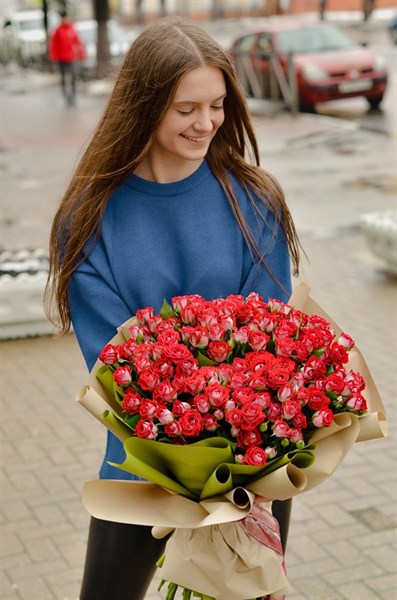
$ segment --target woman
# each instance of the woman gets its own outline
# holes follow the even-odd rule
[[[106,110],[65,194],[54,221],[51,238],[51,267],[47,292],[56,303],[62,332],[66,332],[72,323],[88,367],[92,367],[101,349],[114,335],[117,327],[140,308],[151,305],[158,312],[163,301],[177,295],[197,293],[209,299],[234,294],[260,293],[264,298],[277,297],[285,302],[290,294],[290,256],[296,273],[298,268],[298,242],[294,226],[280,187],[272,176],[244,159],[247,150],[259,166],[259,153],[246,102],[230,60],[212,38],[191,23],[181,19],[162,19],[138,36],[126,56]],[[144,597],[165,542],[152,539],[150,528],[92,520],[90,530],[81,600],[138,600]],[[109,433],[107,447],[100,473],[101,478],[126,479],[132,476],[109,465],[107,461],[122,462],[124,455],[121,443]],[[281,504],[283,539],[285,545],[290,504]]]
[[[58,64],[61,77],[61,89],[67,105],[75,105],[76,87],[76,83],[78,67],[78,62],[86,57],[86,51],[84,45],[67,13],[64,10],[61,14],[61,23],[55,30],[50,39],[49,50],[50,59]]]

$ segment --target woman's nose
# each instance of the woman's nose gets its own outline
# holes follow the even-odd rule
[[[208,132],[212,131],[214,126],[212,121],[211,116],[209,111],[202,111],[198,116],[194,124],[194,128],[198,131],[203,132]]]

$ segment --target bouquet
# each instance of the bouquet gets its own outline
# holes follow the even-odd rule
[[[155,526],[152,534],[159,537],[174,530],[159,565],[169,581],[167,599],[173,599],[179,584],[186,599],[193,593],[202,598],[228,598],[245,599],[267,594],[282,595],[289,589],[286,577],[277,521],[271,516],[269,500],[287,498],[315,486],[332,473],[356,440],[383,436],[385,416],[377,390],[353,339],[339,329],[316,304],[311,311],[307,287],[303,285],[286,304],[274,298],[266,302],[255,292],[247,297],[234,295],[209,301],[198,295],[173,297],[170,304],[165,300],[159,315],[150,307],[143,308],[121,327],[118,336],[105,345],[93,370],[93,381],[80,392],[78,400],[124,442],[126,460],[118,467],[145,478],[146,482],[95,481],[85,485],[84,500],[89,512],[97,517]],[[351,364],[355,353],[360,369]],[[370,410],[369,397],[377,410]]]

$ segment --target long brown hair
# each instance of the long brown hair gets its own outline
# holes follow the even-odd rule
[[[74,271],[83,259],[83,249],[90,238],[94,240],[92,248],[99,236],[105,208],[111,194],[137,167],[149,150],[158,125],[169,107],[182,76],[193,69],[204,65],[215,66],[222,70],[225,79],[227,96],[224,104],[225,120],[212,142],[206,158],[213,173],[224,189],[236,218],[250,248],[258,261],[265,263],[243,218],[227,174],[232,173],[248,193],[253,192],[268,206],[284,229],[295,274],[299,264],[299,241],[282,190],[273,176],[259,168],[259,152],[248,108],[233,65],[227,55],[209,35],[189,21],[177,18],[165,18],[156,22],[142,33],[132,44],[121,67],[106,109],[65,193],[54,219],[50,239],[50,267],[45,296],[47,314],[51,320],[59,325],[62,334],[69,330],[71,322],[67,293],[70,279]],[[244,159],[248,152],[250,164]]]

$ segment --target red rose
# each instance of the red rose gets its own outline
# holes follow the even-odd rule
[[[233,340],[238,343],[243,344],[247,343],[249,338],[249,328],[246,326],[242,326],[237,330],[233,332]]]
[[[290,434],[291,430],[289,426],[286,422],[281,419],[279,419],[273,423],[272,430],[274,435],[279,438],[288,438]]]
[[[167,407],[163,406],[158,406],[155,412],[155,415],[161,424],[165,425],[166,424],[172,423],[174,421],[174,417],[172,413]]]
[[[172,344],[165,348],[164,355],[165,357],[170,359],[176,363],[180,361],[194,358],[192,354],[188,348],[183,344]]]
[[[166,320],[162,320],[157,323],[155,328],[155,332],[158,336],[159,335],[165,331],[172,330],[174,329],[174,326],[178,326],[179,324],[179,319],[176,317],[171,317]]]
[[[354,347],[355,343],[354,339],[346,333],[342,332],[338,339],[338,344],[343,346],[344,347],[348,350],[350,350]]]
[[[333,392],[339,394],[344,390],[345,384],[343,377],[336,374],[332,374],[324,379],[324,383],[323,388],[326,392]]]
[[[274,389],[278,389],[289,381],[290,374],[287,369],[279,368],[271,368],[267,374],[268,384],[270,388]]]
[[[345,386],[344,390],[342,392],[342,396],[347,396],[352,393],[356,393],[362,391],[365,387],[365,381],[361,374],[355,371],[351,370],[348,375],[346,375],[344,380]]]
[[[305,415],[301,413],[297,413],[292,419],[292,423],[293,427],[301,430],[307,427],[307,421]]]
[[[254,446],[259,446],[262,442],[261,433],[256,429],[251,430],[241,430],[238,435],[237,444],[238,448],[248,448]]]
[[[270,338],[267,334],[261,331],[254,331],[250,330],[249,335],[249,344],[253,350],[258,351],[266,348],[266,346]]]
[[[185,392],[194,395],[203,391],[205,387],[206,383],[206,379],[204,373],[202,369],[198,369],[193,372],[190,376],[185,379]]]
[[[152,390],[159,384],[161,380],[159,375],[153,367],[150,367],[145,369],[141,372],[137,383],[141,389],[146,390]]]
[[[282,402],[281,409],[281,414],[283,419],[291,420],[292,419],[297,415],[301,413],[301,409],[300,405],[297,401],[293,400],[290,400],[283,403]]]
[[[215,431],[218,427],[219,429],[219,424],[214,416],[209,413],[207,413],[202,416],[203,422],[203,429],[206,431]]]
[[[327,408],[329,404],[330,400],[322,391],[315,388],[309,388],[309,396],[307,404],[308,407],[313,410],[321,410]]]
[[[244,356],[248,362],[250,370],[258,374],[266,374],[272,366],[276,360],[273,354],[267,351],[263,351],[256,353],[248,353]]]
[[[187,410],[191,408],[191,405],[185,402],[183,402],[179,400],[175,400],[172,404],[172,414],[177,418],[178,418],[184,415]]]
[[[198,369],[198,361],[193,357],[188,359],[182,360],[177,363],[176,369],[176,373],[178,374],[182,374],[186,377],[188,377],[192,375],[194,371]]]
[[[225,330],[224,329],[219,323],[216,322],[211,324],[208,327],[208,334],[209,340],[214,341],[221,341],[223,338],[225,334]]]
[[[337,343],[333,343],[331,347],[331,357],[332,361],[337,363],[341,363],[343,364],[348,362],[348,354],[345,347]]]
[[[180,418],[179,422],[182,430],[182,434],[187,437],[197,437],[202,430],[203,426],[203,420],[201,414],[195,409],[191,409],[186,411],[184,415]]]
[[[122,409],[131,414],[137,414],[139,411],[140,405],[143,398],[136,392],[128,391],[125,395],[122,402]]]
[[[236,408],[232,408],[225,413],[225,418],[228,423],[234,426],[238,426],[241,424],[242,420],[242,414],[240,409]]]
[[[296,363],[291,359],[285,356],[277,356],[275,359],[273,364],[273,368],[279,368],[286,369],[289,373],[293,373],[295,371],[296,367]]]
[[[237,404],[242,405],[248,402],[252,402],[253,401],[255,396],[255,392],[253,388],[249,387],[239,387],[232,392],[232,398],[234,399]]]
[[[205,396],[209,401],[212,406],[218,408],[222,406],[229,398],[229,390],[227,387],[223,386],[216,382],[212,384],[207,386],[204,391]]]
[[[254,429],[266,420],[265,414],[262,409],[258,404],[253,404],[250,403],[243,405],[241,410],[242,418],[241,428],[243,429],[250,430]]]
[[[298,330],[298,328],[297,324],[291,321],[286,321],[284,320],[279,323],[276,328],[275,331],[276,336],[280,338],[285,337],[289,337],[293,338],[296,334]]]
[[[359,393],[357,393],[357,394],[350,397],[346,403],[346,406],[353,412],[362,412],[367,410],[368,408],[366,399]]]
[[[206,413],[209,411],[210,407],[210,402],[208,398],[203,394],[199,394],[194,397],[194,405],[200,413]]]
[[[180,341],[180,335],[176,330],[169,328],[159,334],[157,339],[158,343],[168,346],[172,344],[178,344]]]
[[[99,355],[99,360],[105,364],[113,364],[117,362],[119,358],[119,352],[118,347],[111,344],[106,344],[102,350]]]
[[[154,315],[154,311],[153,307],[146,307],[142,309],[138,309],[136,312],[136,317],[140,323],[144,324],[145,323],[151,319],[152,319]]]
[[[196,348],[204,348],[208,345],[209,339],[208,333],[204,326],[200,326],[193,327],[191,326],[184,326],[181,330],[182,339],[188,341],[189,344]]]
[[[146,399],[142,399],[141,405],[139,411],[140,414],[142,418],[147,419],[145,418],[150,418],[154,416],[158,407],[158,403],[152,400]]]
[[[136,342],[132,339],[131,338],[128,340],[123,344],[118,347],[119,353],[120,353],[120,357],[124,358],[128,360],[133,356],[133,352],[137,346]]]
[[[281,414],[281,405],[278,403],[272,403],[270,407],[267,409],[266,414],[268,420],[273,421],[277,421],[279,418]]]
[[[119,367],[114,371],[113,376],[113,378],[117,385],[121,386],[130,384],[132,380],[131,373],[131,368],[128,364],[124,366]]]
[[[164,427],[164,433],[170,437],[177,437],[181,435],[182,433],[182,429],[180,424],[179,421],[173,421],[173,422],[165,424]]]
[[[155,361],[154,366],[156,372],[157,372],[161,379],[171,379],[175,372],[174,366],[170,360],[165,358],[162,358]]]
[[[245,464],[255,466],[261,466],[265,465],[267,459],[267,455],[265,451],[261,448],[256,446],[251,446],[253,447],[248,448],[244,456],[242,463]]]
[[[228,343],[220,341],[211,341],[208,345],[207,353],[209,357],[216,362],[221,362],[225,361],[227,357],[231,350],[231,349]]]
[[[322,410],[316,411],[312,416],[312,422],[315,426],[320,428],[323,427],[327,427],[331,425],[333,421],[334,416],[332,411],[328,409],[324,409]]]
[[[153,399],[160,404],[164,404],[174,399],[177,394],[176,390],[173,386],[169,380],[164,380],[155,387],[153,391]]]
[[[306,381],[312,381],[320,378],[325,376],[326,370],[326,365],[319,357],[312,355],[308,360],[306,364],[303,368],[302,371]]]
[[[291,428],[290,433],[289,439],[291,443],[296,443],[299,441],[303,441],[303,435],[301,430],[297,428]]]
[[[135,434],[139,437],[145,439],[150,439],[154,440],[157,436],[157,427],[152,420],[148,419],[140,419],[137,424],[135,428]]]
[[[254,399],[254,403],[258,404],[262,409],[264,408],[268,408],[271,406],[272,402],[272,397],[270,393],[265,391],[263,392],[259,392],[255,393]]]

